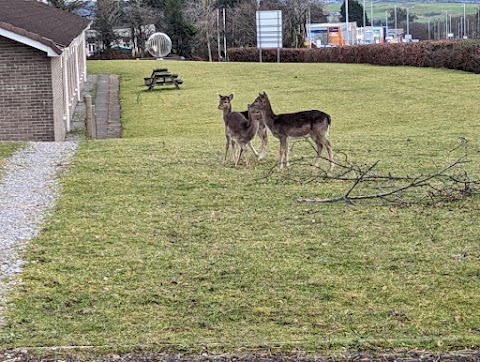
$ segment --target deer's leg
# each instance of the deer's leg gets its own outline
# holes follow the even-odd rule
[[[226,163],[228,152],[230,144],[230,138],[227,134],[226,136],[226,141],[225,152],[223,164],[225,165]]]
[[[322,140],[317,139],[316,142],[317,149],[316,150],[316,155],[314,164],[315,168],[318,168],[321,158],[320,156],[323,149],[323,144]]]
[[[331,144],[328,139],[325,138],[325,147],[326,147],[329,159],[329,172],[332,172],[334,167],[334,162],[332,148]]]
[[[235,163],[237,159],[237,156],[240,157],[238,154],[239,150],[237,143],[233,140],[231,140],[232,150],[232,161]]]
[[[246,166],[249,167],[249,162],[248,147],[247,149],[246,145],[242,144],[242,150],[244,154]],[[252,149],[253,151],[253,146]]]
[[[267,128],[264,126],[260,126],[257,132],[257,134],[260,138],[262,143],[260,154],[258,157],[259,162],[260,161],[265,157],[268,140],[267,133]]]
[[[279,160],[279,168],[282,170],[284,168],[285,158],[286,154],[285,153],[287,145],[287,141],[286,137],[280,139],[280,143]]]
[[[243,150],[241,148],[240,151],[239,151],[237,156],[236,156],[234,164],[236,168],[237,164],[238,166],[239,160],[240,158]]]
[[[248,144],[254,154],[254,155],[258,157],[258,153],[254,147],[251,142],[248,142]]]
[[[315,140],[317,145],[317,153],[315,163],[315,167],[318,168],[320,161],[320,156],[321,152],[323,149],[323,147],[325,147],[327,151],[329,160],[329,171],[330,173],[333,169],[334,165],[332,148],[330,143],[328,139],[323,135],[321,135]]]
[[[285,153],[285,162],[287,169],[289,166],[289,151],[288,136],[286,139]]]
[[[235,161],[235,167],[237,166],[241,157],[242,153],[246,154],[245,155],[246,164],[248,167],[248,157],[247,152],[248,150],[245,144],[237,144],[237,147],[239,150],[238,154]]]

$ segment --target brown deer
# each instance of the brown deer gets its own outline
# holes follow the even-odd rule
[[[267,128],[263,122],[263,118],[260,112],[254,108],[249,106],[247,111],[241,112],[244,117],[248,119],[251,117],[253,118],[251,119],[257,121],[259,125],[257,133],[258,136],[261,140],[261,149],[259,155],[255,154],[260,162],[265,156],[268,142]],[[252,147],[252,151],[256,152]]]
[[[280,140],[279,166],[282,170],[284,166],[289,167],[288,152],[288,138],[306,137],[308,136],[314,141],[317,146],[317,153],[314,166],[318,167],[320,160],[321,151],[325,147],[328,153],[329,161],[329,173],[333,170],[334,165],[332,149],[331,145],[327,137],[331,122],[331,117],[327,114],[318,110],[300,111],[302,112],[280,114],[276,115],[273,111],[267,94],[263,91],[256,99],[251,107],[258,109],[262,114],[263,121],[270,130],[274,136]]]
[[[218,108],[223,111],[223,115],[225,127],[226,145],[225,149],[224,164],[226,160],[230,143],[232,143],[235,167],[237,166],[243,152],[247,168],[249,165],[249,161],[248,156],[247,146],[248,144],[256,156],[259,155],[251,144],[251,142],[258,130],[259,126],[258,116],[256,117],[253,108],[247,119],[241,112],[232,112],[231,108],[232,108],[231,102],[233,98],[233,93],[228,96],[219,95],[220,98]],[[241,148],[237,153],[236,149],[236,144]]]

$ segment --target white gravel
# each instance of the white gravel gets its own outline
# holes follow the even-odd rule
[[[3,315],[7,293],[15,282],[15,278],[21,271],[23,263],[20,254],[29,241],[40,233],[44,221],[50,210],[54,205],[60,191],[57,174],[67,165],[71,163],[77,147],[77,142],[32,142],[26,148],[19,151],[7,160],[4,171],[4,175],[0,183],[0,327],[4,322]]]

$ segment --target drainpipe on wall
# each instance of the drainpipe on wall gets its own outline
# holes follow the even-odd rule
[[[86,49],[87,45],[86,38],[86,33],[87,32],[83,31],[81,37],[81,44],[80,48],[81,50],[82,68],[83,82],[86,82],[87,80],[87,72],[86,53]]]
[[[67,55],[68,49],[62,53],[63,78],[64,94],[64,111],[65,113],[64,117],[66,132],[70,132],[70,115],[69,100],[68,67]]]
[[[74,103],[78,103],[81,100],[80,81],[79,58],[79,52],[78,39],[77,41],[76,39],[74,48],[73,48],[75,60],[75,86],[76,84],[75,90],[77,98],[76,102]]]

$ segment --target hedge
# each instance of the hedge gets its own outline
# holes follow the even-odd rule
[[[480,74],[480,40],[449,40],[447,41],[426,41],[410,43],[378,44],[309,49],[305,48],[292,49],[288,48],[280,48],[280,62],[325,62],[348,63],[361,63],[390,66],[407,66],[441,68],[460,70]],[[259,62],[259,48],[232,48],[227,51],[229,61],[248,62]],[[262,62],[277,62],[277,49],[262,49]]]

